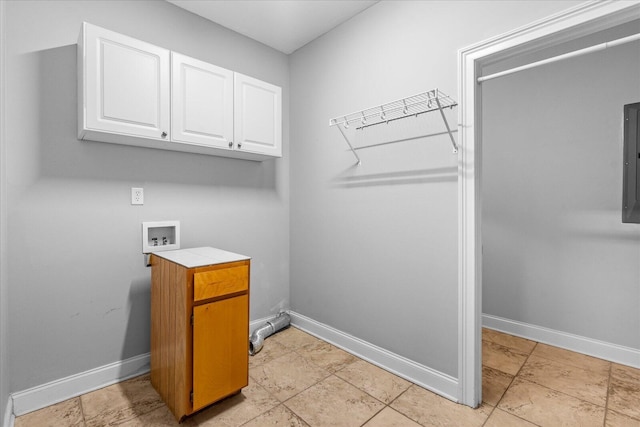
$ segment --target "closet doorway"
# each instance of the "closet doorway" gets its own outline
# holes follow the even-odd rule
[[[459,164],[459,248],[459,380],[460,402],[473,407],[481,403],[481,375],[482,277],[482,225],[483,133],[483,83],[477,81],[495,64],[512,62],[518,67],[517,61],[528,56],[535,57],[536,52],[551,51],[555,48],[600,32],[640,19],[640,2],[590,2],[513,32],[459,51],[459,79],[460,83],[459,136],[460,151]]]

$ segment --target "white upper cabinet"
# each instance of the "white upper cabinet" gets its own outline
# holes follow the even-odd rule
[[[281,88],[259,80],[89,24],[84,22],[78,45],[78,135],[80,139],[262,161],[282,155],[282,99]]]
[[[150,138],[162,140],[167,139],[170,127],[169,114],[170,81],[169,77],[170,51],[84,22],[78,52],[84,59],[78,62],[82,68],[79,72],[79,99],[81,107],[79,114],[79,139],[91,139],[95,131],[138,137]]]
[[[281,142],[282,138],[282,92],[280,87],[256,79],[236,72],[234,78],[234,115],[235,119],[234,126],[234,136],[237,149],[247,152],[264,154],[281,158],[282,152]]]
[[[233,148],[233,72],[172,51],[172,140],[175,141],[229,149]]]

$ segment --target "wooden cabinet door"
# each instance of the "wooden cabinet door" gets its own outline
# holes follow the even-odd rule
[[[249,302],[246,294],[194,307],[193,340],[193,410],[195,411],[239,390],[248,385],[248,355],[249,317],[248,312]]]
[[[84,113],[83,122],[86,129],[133,136],[158,139],[169,139],[170,54],[167,50],[84,22],[83,29],[82,49],[84,57],[82,74],[84,87],[80,92],[84,94]]]
[[[176,141],[227,149],[231,150],[230,144],[233,140],[233,72],[172,51],[172,140]]]
[[[234,136],[237,150],[268,155],[276,157],[282,157],[282,91],[280,87],[235,72],[234,77]]]

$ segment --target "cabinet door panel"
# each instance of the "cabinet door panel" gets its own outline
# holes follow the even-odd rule
[[[159,101],[158,97],[159,77],[159,58],[153,55],[137,51],[127,47],[110,43],[104,39],[100,44],[102,58],[100,71],[102,79],[102,83],[99,95],[102,99],[102,113],[100,119],[135,124],[145,127],[158,128],[158,109]],[[132,94],[136,94],[135,99],[147,100],[150,102],[132,102]],[[123,64],[127,64],[126,68]]]
[[[229,144],[233,139],[233,72],[177,53],[172,52],[172,140],[229,149]]]
[[[248,335],[249,331],[248,312],[248,295],[242,295],[211,303],[194,307],[193,346],[193,410],[195,411],[239,390],[248,385]]]
[[[234,78],[234,134],[236,145],[239,150],[270,155],[276,157],[281,157],[282,153],[282,96],[280,87],[237,73],[235,73]]]
[[[85,23],[84,47],[86,59],[85,70],[85,121],[87,129],[158,139],[168,139],[169,123],[169,51],[132,38]],[[167,135],[162,137],[164,131]]]

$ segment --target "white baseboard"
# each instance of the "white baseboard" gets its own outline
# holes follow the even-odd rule
[[[458,383],[457,379],[415,362],[384,349],[297,313],[289,311],[292,323],[296,327],[336,346],[350,353],[431,391],[453,401],[458,402]]]
[[[110,385],[149,372],[150,368],[150,354],[148,353],[122,361],[117,362],[54,381],[22,391],[13,393],[9,399],[8,407],[4,422],[3,427],[13,427],[13,421],[8,421],[8,417],[14,415],[19,416]],[[251,331],[277,316],[273,315],[249,322]]]
[[[7,405],[3,427],[13,427],[13,416],[19,416],[116,383],[149,372],[150,368],[150,354],[148,353],[100,367],[12,394]],[[453,401],[457,401],[458,387],[457,379],[410,360],[321,323],[294,312],[289,311],[293,325],[380,367]],[[250,322],[250,331],[275,317],[275,315]]]
[[[13,427],[14,423],[15,417],[13,413],[13,401],[11,397],[12,396],[9,396],[5,410],[4,417],[2,425],[4,427]]]
[[[637,368],[640,368],[640,350],[572,334],[534,325],[507,319],[487,314],[482,314],[482,326],[531,340],[551,345],[591,356],[629,366]]]
[[[150,368],[150,354],[147,353],[77,374],[12,394],[13,406],[13,414],[19,416],[107,386],[149,372]]]

